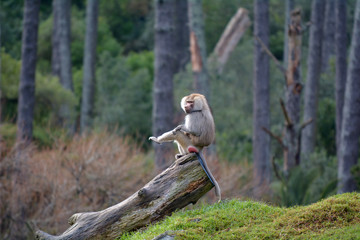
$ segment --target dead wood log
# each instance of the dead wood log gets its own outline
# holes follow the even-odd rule
[[[124,233],[144,227],[161,219],[170,214],[177,209],[181,209],[191,203],[194,204],[206,193],[210,190],[213,186],[194,154],[189,154],[177,160],[169,167],[144,186],[144,187],[122,202],[101,211],[95,212],[77,213],[69,218],[70,227],[62,234],[58,236],[53,236],[39,230],[36,233],[37,239],[60,240],[64,240],[75,239],[79,240],[84,239],[114,239]]]

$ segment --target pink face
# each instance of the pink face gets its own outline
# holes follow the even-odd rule
[[[192,100],[187,100],[184,107],[186,113],[191,113],[194,107],[194,101]]]

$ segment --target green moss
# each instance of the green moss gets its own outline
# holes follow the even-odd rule
[[[235,199],[189,211],[179,211],[157,224],[149,226],[146,230],[125,234],[118,239],[124,240],[151,239],[165,232],[175,235],[176,239],[340,239],[359,239],[360,227],[360,193],[346,193],[348,194],[337,195],[308,206],[288,208],[273,207],[265,204],[251,201],[240,201]]]

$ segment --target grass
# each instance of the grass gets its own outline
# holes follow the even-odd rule
[[[119,239],[124,240],[151,239],[165,232],[170,235],[174,235],[176,239],[360,239],[360,193],[345,193],[347,194],[337,195],[326,199],[308,206],[300,206],[288,208],[273,207],[263,203],[249,201],[241,201],[234,199],[217,204],[204,206],[200,209],[185,211],[179,211],[168,217],[158,224],[152,225],[144,230],[123,235]]]

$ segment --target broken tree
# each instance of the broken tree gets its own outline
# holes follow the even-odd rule
[[[263,48],[275,62],[277,66],[283,73],[285,77],[285,83],[286,89],[285,96],[286,102],[280,101],[285,120],[285,124],[284,135],[281,137],[274,134],[268,129],[263,128],[267,133],[278,141],[283,149],[284,161],[284,172],[287,177],[289,171],[295,166],[300,164],[300,154],[301,132],[308,124],[312,122],[312,119],[307,120],[304,124],[299,124],[300,116],[300,100],[301,92],[303,87],[301,83],[301,67],[300,69],[301,55],[302,30],[301,23],[301,13],[300,9],[296,9],[291,12],[291,19],[288,31],[288,37],[289,41],[288,46],[288,65],[286,71],[283,67],[256,35],[255,37],[261,44]]]
[[[124,201],[101,211],[95,212],[77,213],[69,218],[70,227],[62,234],[58,236],[53,236],[39,230],[36,234],[37,239],[59,240],[62,239],[74,239],[78,240],[85,239],[114,239],[124,233],[138,229],[160,220],[177,209],[181,209],[191,203],[194,204],[206,193],[210,190],[213,186],[194,154],[189,154],[175,161],[172,165],[157,176],[142,188]]]

